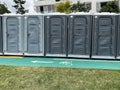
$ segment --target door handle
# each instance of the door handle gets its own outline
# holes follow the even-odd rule
[[[11,34],[7,34],[7,38],[9,35]]]
[[[28,38],[30,35],[30,33],[28,33]]]

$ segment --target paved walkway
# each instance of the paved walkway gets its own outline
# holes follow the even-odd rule
[[[22,57],[24,58],[20,57],[17,58],[11,57],[8,58],[0,57],[0,65],[4,65],[15,66],[33,66],[48,67],[54,67],[69,68],[78,68],[93,69],[103,69],[116,70],[120,70],[120,61],[111,61],[101,60],[97,60],[81,59],[74,59],[58,58],[44,58],[28,57]]]

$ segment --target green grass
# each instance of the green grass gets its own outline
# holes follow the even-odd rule
[[[18,67],[4,66],[0,66],[0,90],[120,90],[120,71],[101,70],[83,69],[73,69],[55,68],[50,68],[32,67]]]

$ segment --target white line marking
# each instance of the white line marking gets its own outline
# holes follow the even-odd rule
[[[73,65],[72,62],[68,61],[62,61],[64,62],[60,62],[59,64],[68,65]]]
[[[55,62],[49,61],[39,61],[35,60],[30,62],[35,63],[40,63],[47,64],[51,64]]]

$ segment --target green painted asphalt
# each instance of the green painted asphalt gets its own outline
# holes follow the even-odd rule
[[[0,58],[0,65],[16,66],[33,66],[48,67],[54,67],[69,68],[77,68],[92,69],[103,69],[116,70],[120,70],[120,61],[116,61],[112,60],[114,61],[103,60],[99,60],[83,59],[74,59],[58,58],[46,58],[30,57],[16,58],[12,58],[13,57],[9,58]]]

